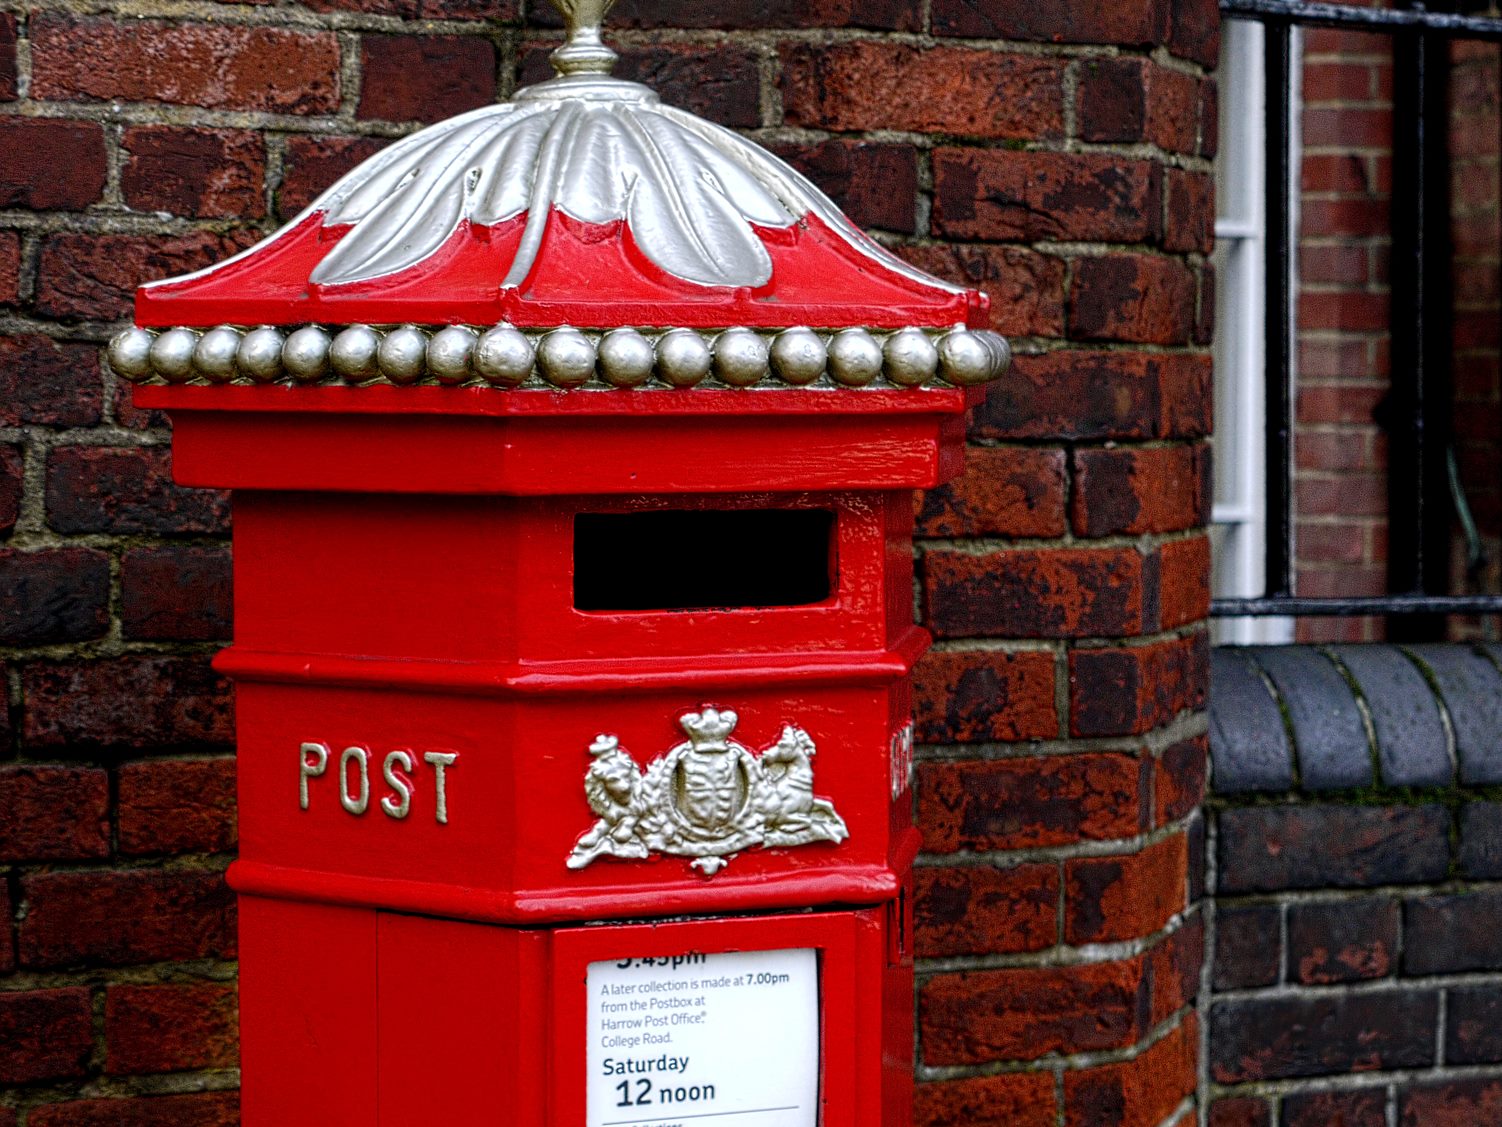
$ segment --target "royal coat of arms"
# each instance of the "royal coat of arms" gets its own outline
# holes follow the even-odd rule
[[[691,865],[709,876],[725,866],[731,856],[754,846],[789,847],[821,841],[839,843],[849,832],[830,801],[813,795],[814,740],[801,727],[786,726],[776,743],[758,755],[730,737],[738,721],[736,712],[709,707],[684,714],[678,720],[689,739],[652,761],[643,772],[615,736],[600,734],[588,750],[595,758],[585,776],[585,796],[600,820],[578,840],[566,863],[579,870],[603,855],[642,860],[655,853],[693,857]]]

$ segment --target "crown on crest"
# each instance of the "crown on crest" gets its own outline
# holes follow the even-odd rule
[[[726,739],[733,731],[738,721],[738,715],[732,710],[721,711],[707,706],[700,712],[691,712],[681,715],[679,722],[696,750],[707,751],[727,751]]]

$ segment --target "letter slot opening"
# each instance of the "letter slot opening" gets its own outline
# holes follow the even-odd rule
[[[574,519],[573,586],[575,608],[582,611],[671,611],[805,606],[829,600],[835,587],[834,512],[808,509],[764,509],[756,510],[670,510],[624,513],[580,513]]]

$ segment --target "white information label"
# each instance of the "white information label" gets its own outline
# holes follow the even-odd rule
[[[587,1127],[817,1127],[819,1066],[819,996],[817,955],[812,948],[628,959],[592,963],[588,969]]]

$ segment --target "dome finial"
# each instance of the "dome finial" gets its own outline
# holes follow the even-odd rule
[[[550,60],[559,77],[610,73],[618,55],[601,41],[601,26],[605,16],[616,0],[551,0],[564,17],[567,35],[566,43],[551,53]]]

